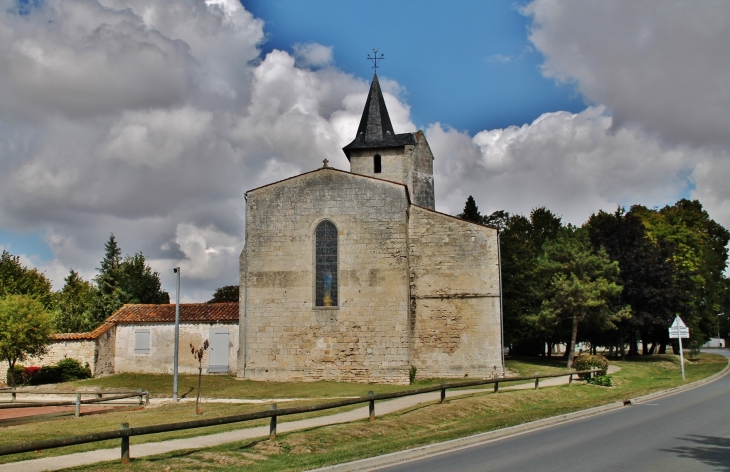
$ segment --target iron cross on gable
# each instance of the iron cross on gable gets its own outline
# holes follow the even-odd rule
[[[377,63],[381,60],[384,60],[384,55],[382,52],[379,57],[377,54],[378,53],[378,49],[373,49],[373,56],[375,57],[371,57],[369,53],[367,59],[373,61],[373,69],[377,69],[378,67]]]

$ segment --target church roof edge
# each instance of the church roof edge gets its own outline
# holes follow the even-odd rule
[[[277,181],[246,191],[246,194],[288,181],[317,172],[324,171],[330,171],[339,172],[353,177],[366,179],[389,183],[404,188],[406,193],[406,197],[410,206],[411,202],[407,185],[398,182],[350,172],[331,167],[322,167],[317,169],[300,174]]]
[[[483,224],[470,221],[462,219],[458,217],[427,208],[418,205],[412,204],[412,206],[426,211],[457,220],[464,223],[480,226],[496,230],[499,232],[499,228],[495,226],[491,225]]]

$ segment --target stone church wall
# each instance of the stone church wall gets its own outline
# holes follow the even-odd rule
[[[410,171],[410,158],[404,158],[404,147],[406,155],[412,153],[414,146],[410,145],[398,148],[374,148],[351,151],[350,158],[350,171],[353,173],[390,181],[407,185]],[[374,157],[375,153],[381,155],[381,173],[374,173]]]
[[[433,163],[434,157],[423,132],[419,131],[415,133],[416,143],[415,147],[409,146],[412,150],[410,172],[408,178],[408,188],[410,189],[412,202],[414,204],[431,210],[435,209],[434,181],[433,170]]]
[[[409,222],[409,238],[411,289],[411,304],[410,315],[412,338],[412,365],[416,367],[418,377],[484,377],[492,374],[495,366],[501,371],[501,345],[497,239],[497,230],[418,207],[412,205]]]
[[[239,369],[239,376],[255,380],[302,381],[331,380],[369,382],[407,383],[409,366],[407,235],[407,198],[405,186],[368,178],[332,169],[322,169],[251,191],[247,195],[247,239],[242,260],[241,283],[246,303],[241,303],[242,357],[246,357],[245,369]],[[335,308],[314,307],[314,234],[316,226],[325,219],[330,220],[338,228],[338,248],[339,306]]]

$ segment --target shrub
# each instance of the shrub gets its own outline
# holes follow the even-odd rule
[[[30,380],[30,385],[36,385],[58,383],[72,381],[92,377],[89,365],[83,366],[78,360],[70,358],[66,358],[51,366],[43,366]]]
[[[15,377],[20,379],[20,383],[25,384],[30,384],[33,378],[42,368],[38,366],[30,366],[22,369],[22,373],[21,373],[20,377]]]
[[[70,381],[83,379],[91,377],[91,371],[88,363],[83,367],[78,360],[70,358],[65,358],[57,363],[56,365],[61,371],[63,381]]]
[[[410,384],[414,384],[414,383],[416,379],[417,368],[415,366],[411,366],[410,370],[409,371],[409,378]]]
[[[612,385],[611,379],[609,376],[605,375],[599,375],[599,376],[592,378],[587,379],[587,383],[593,384],[599,386],[607,387],[611,387]]]
[[[601,369],[601,372],[597,373],[597,377],[604,376],[606,375],[608,366],[608,361],[603,355],[580,355],[573,360],[573,367],[578,371],[594,369],[596,368]],[[579,377],[583,380],[588,378],[590,374],[584,374]]]

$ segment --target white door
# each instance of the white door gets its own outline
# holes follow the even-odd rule
[[[208,373],[227,373],[229,368],[228,363],[229,344],[228,337],[229,335],[228,328],[221,328],[210,328],[209,341],[210,347],[209,364]]]

